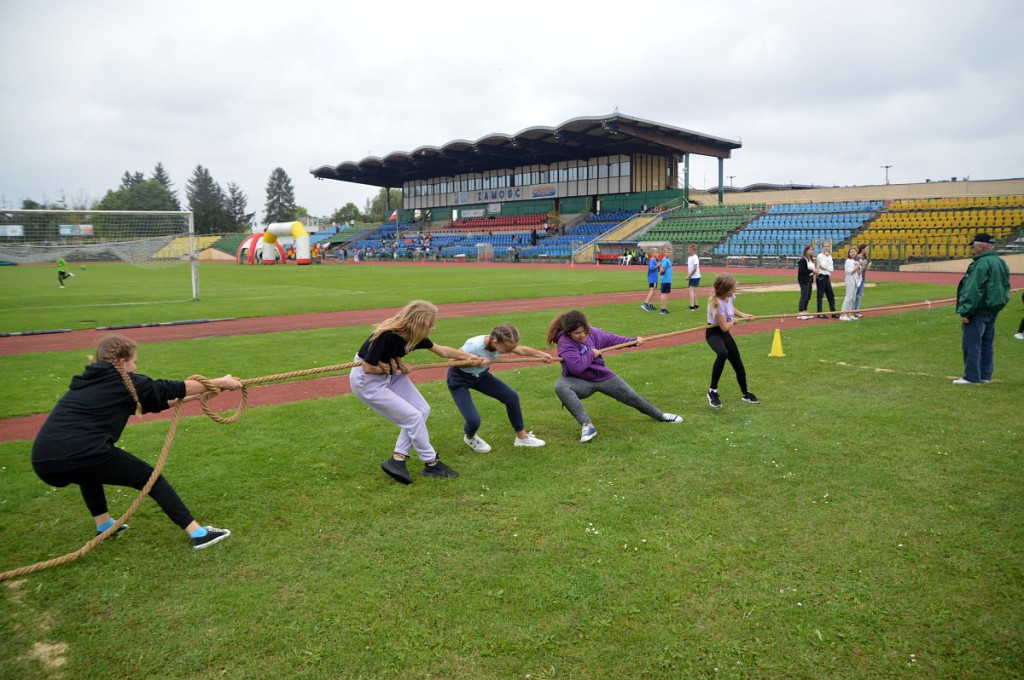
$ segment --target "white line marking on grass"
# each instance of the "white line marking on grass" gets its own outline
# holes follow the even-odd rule
[[[952,380],[961,376],[938,376],[933,374],[922,372],[917,372],[899,371],[892,369],[860,365],[856,365],[841,361],[834,364],[838,366],[872,371],[876,373],[888,373],[901,375],[916,376],[940,379],[947,379]],[[826,360],[819,359],[820,363],[831,363]],[[997,379],[994,379],[993,382],[1001,382]]]

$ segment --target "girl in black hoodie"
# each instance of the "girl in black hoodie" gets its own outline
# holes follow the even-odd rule
[[[109,514],[103,485],[107,484],[142,489],[153,472],[153,467],[126,451],[115,446],[131,415],[165,410],[176,400],[192,400],[208,390],[203,384],[194,380],[181,381],[152,379],[135,373],[137,354],[136,342],[122,336],[112,335],[99,342],[94,362],[87,366],[82,374],[73,378],[70,387],[50,413],[33,444],[32,463],[36,474],[46,483],[58,488],[77,483],[100,534],[113,526],[114,521]],[[176,524],[187,532],[193,549],[202,549],[231,535],[229,530],[199,525],[162,474],[152,488],[150,495]],[[219,390],[240,390],[242,384],[230,374],[210,382]],[[128,527],[122,524],[117,533]]]

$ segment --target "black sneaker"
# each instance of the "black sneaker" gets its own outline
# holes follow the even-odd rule
[[[230,536],[230,530],[215,528],[211,526],[204,527],[208,531],[204,536],[196,538],[190,538],[193,549],[198,550],[208,547]]]
[[[760,403],[759,399],[752,393],[748,392],[742,397],[742,401],[753,404],[758,404]]]
[[[397,460],[393,456],[379,464],[384,472],[397,481],[403,484],[411,484],[412,480],[407,470],[406,464],[406,460]]]
[[[119,535],[126,530],[130,528],[128,524],[122,524],[119,528],[106,538],[113,538]],[[95,535],[101,535],[102,531],[97,530]]]
[[[722,405],[717,391],[709,390],[707,394],[709,405],[713,408],[721,408]]]
[[[439,460],[435,460],[434,464],[429,464],[425,465],[421,473],[424,477],[447,478],[454,478],[459,476],[459,473],[449,467]]]

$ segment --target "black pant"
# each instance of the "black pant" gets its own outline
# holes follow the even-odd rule
[[[144,487],[153,471],[152,466],[124,450],[114,447],[115,456],[98,465],[60,472],[36,473],[45,483],[58,487],[63,487],[73,483],[79,485],[83,499],[93,517],[107,513],[108,507],[103,485],[124,486],[140,490]],[[161,475],[154,484],[149,494],[175,524],[184,529],[194,520],[188,509],[180,499],[168,481]]]
[[[799,281],[800,289],[800,299],[798,309],[799,312],[805,312],[810,299],[813,286],[813,280],[810,276],[804,281]]]
[[[508,418],[515,432],[523,431],[525,426],[518,394],[510,387],[487,370],[477,376],[453,367],[448,370],[447,386],[465,422],[464,427],[464,435],[471,438],[476,435],[481,425],[481,418],[468,390],[472,389],[497,400],[505,405]]]
[[[817,294],[816,298],[817,304],[817,312],[822,312],[822,299],[824,295],[828,300],[830,311],[836,312],[835,302],[835,298],[832,287],[830,276],[820,275],[817,278]]]
[[[722,331],[719,326],[709,326],[706,331],[706,340],[708,344],[715,352],[717,356],[712,369],[710,388],[716,391],[727,359],[732,366],[736,374],[737,381],[743,394],[747,394],[747,385],[745,369],[737,346],[734,339],[729,332]]]

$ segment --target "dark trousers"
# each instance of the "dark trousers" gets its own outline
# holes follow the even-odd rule
[[[103,485],[123,486],[142,490],[153,471],[152,466],[124,450],[114,447],[115,455],[101,464],[74,470],[39,474],[40,479],[53,486],[62,487],[77,483],[90,514],[94,517],[109,512]],[[168,481],[161,475],[154,484],[149,494],[174,523],[183,529],[195,520]]]
[[[830,311],[836,312],[835,302],[835,298],[832,287],[830,276],[825,276],[819,275],[817,278],[817,294],[816,298],[817,306],[817,312],[822,312],[822,301],[823,295],[827,298],[829,305]]]
[[[805,312],[808,304],[810,300],[813,287],[813,277],[808,277],[806,281],[799,281],[800,289],[800,299],[798,309],[799,312]]]
[[[716,391],[727,360],[731,364],[736,374],[737,381],[743,394],[747,394],[747,383],[745,369],[737,346],[734,339],[729,332],[722,331],[719,326],[711,326],[706,331],[706,343],[716,352],[716,358],[713,365],[710,388]]]
[[[512,388],[496,377],[488,370],[476,376],[456,368],[449,368],[447,379],[448,388],[465,422],[464,427],[464,435],[471,438],[476,435],[481,425],[481,419],[470,394],[471,389],[493,398],[505,405],[508,418],[515,432],[522,431],[525,426],[519,396]]]

